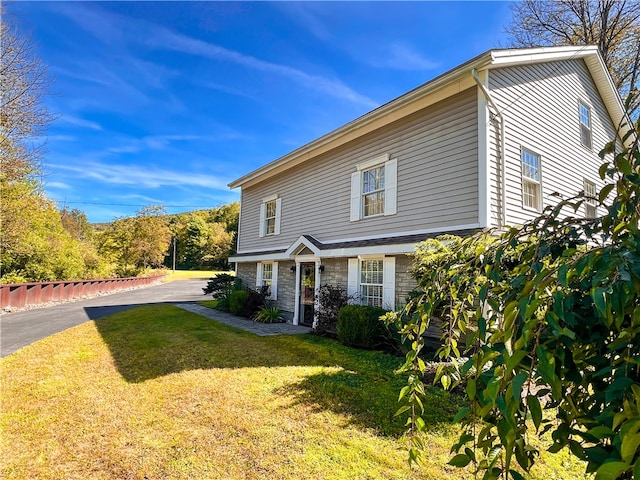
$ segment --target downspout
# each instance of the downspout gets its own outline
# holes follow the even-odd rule
[[[501,184],[500,199],[502,210],[499,227],[504,227],[506,224],[506,172],[505,149],[505,120],[500,110],[495,103],[486,87],[480,78],[476,69],[474,68],[471,72],[476,82],[490,105],[495,112],[495,116],[500,120],[500,145],[499,149],[501,177]]]

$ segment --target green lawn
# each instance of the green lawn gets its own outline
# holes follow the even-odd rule
[[[392,373],[400,360],[380,353],[354,350],[315,336],[256,337],[168,305],[155,305],[130,310],[67,330],[0,360],[2,394],[0,479],[19,479],[414,479],[473,478],[470,474],[445,465],[457,431],[449,423],[458,406],[447,394],[434,388],[427,402],[429,428],[426,461],[419,469],[409,470],[405,452],[397,448],[402,422],[392,417],[402,380]],[[531,479],[581,478],[582,466],[563,454],[545,457]]]

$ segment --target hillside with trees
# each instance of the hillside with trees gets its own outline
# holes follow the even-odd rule
[[[95,226],[90,224],[85,213],[77,209],[59,208],[45,194],[42,183],[43,137],[47,126],[56,119],[44,103],[51,81],[45,65],[41,62],[29,37],[20,34],[0,3],[2,49],[0,53],[0,206],[0,282],[7,283],[104,278],[141,275],[153,268],[172,267],[175,241],[176,268],[189,269],[228,268],[227,257],[232,253],[238,224],[239,204],[235,203],[210,210],[168,215],[162,206],[147,206],[138,211],[135,216],[118,218],[110,223]]]

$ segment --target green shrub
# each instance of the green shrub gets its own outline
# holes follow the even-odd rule
[[[265,307],[265,302],[267,295],[268,291],[267,287],[263,287],[257,290],[246,288],[247,296],[242,309],[240,310],[239,315],[250,319],[254,317],[261,309]]]
[[[342,344],[355,347],[370,349],[375,348],[383,343],[385,332],[385,327],[383,321],[379,318],[387,312],[383,309],[378,307],[359,305],[348,305],[339,310],[338,317],[337,333],[338,339]]]
[[[245,307],[246,304],[249,297],[249,292],[246,290],[234,290],[231,294],[229,298],[229,310],[231,314],[236,315],[241,315],[241,313]]]
[[[278,307],[272,306],[273,307],[264,306],[252,317],[254,321],[261,323],[276,323],[283,322],[283,318],[280,314],[280,311]]]

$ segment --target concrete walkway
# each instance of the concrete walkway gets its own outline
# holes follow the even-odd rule
[[[310,333],[311,329],[308,327],[295,325],[287,323],[275,323],[269,324],[256,322],[245,318],[239,317],[217,310],[192,303],[173,303],[173,305],[188,311],[211,319],[232,327],[238,328],[254,334],[260,336],[303,334]]]

